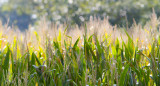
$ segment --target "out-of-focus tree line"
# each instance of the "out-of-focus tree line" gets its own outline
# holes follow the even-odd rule
[[[147,19],[149,19],[150,16],[152,12],[152,8],[154,8],[157,15],[160,15],[160,1],[158,0],[7,0],[9,1],[0,5],[0,18],[3,23],[5,23],[9,20],[9,25],[13,24],[18,26],[18,28],[23,29],[27,29],[29,24],[35,24],[37,20],[41,19],[43,15],[47,20],[53,22],[58,23],[58,24],[66,22],[72,24],[76,24],[81,25],[83,22],[88,21],[90,16],[93,16],[98,17],[102,19],[105,17],[109,16],[109,20],[112,25],[117,24],[121,26],[125,25],[128,20],[128,25],[131,25],[133,22],[133,17],[137,23],[139,23],[144,24]]]

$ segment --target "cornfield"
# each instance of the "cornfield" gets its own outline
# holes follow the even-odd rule
[[[45,86],[110,86],[160,86],[160,42],[159,29],[160,21],[157,17],[154,12],[149,20],[144,27],[139,24],[136,24],[136,21],[130,28],[124,27],[113,26],[108,22],[108,18],[102,20],[91,17],[89,22],[84,25],[80,27],[76,26],[62,25],[48,25],[47,21],[43,20],[39,22],[39,25],[35,27],[36,28],[31,27],[27,30],[23,32],[19,31],[18,29],[10,28],[7,24],[5,25],[0,24],[0,85],[5,86]]]

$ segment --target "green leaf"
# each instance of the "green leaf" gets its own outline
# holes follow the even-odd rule
[[[41,63],[33,51],[32,55],[32,57],[33,55],[36,60],[39,66],[40,64],[41,66]]]
[[[35,56],[34,51],[32,54],[31,65],[35,65]]]
[[[75,43],[73,47],[73,48],[77,48],[75,47],[77,46],[80,39],[81,38],[78,38]]]
[[[120,86],[124,86],[125,78],[127,74],[128,69],[130,64],[127,64],[124,69],[120,76],[119,85]]]
[[[3,63],[4,70],[8,70],[9,66],[9,60],[10,50],[8,46],[7,55],[6,53],[4,64]]]

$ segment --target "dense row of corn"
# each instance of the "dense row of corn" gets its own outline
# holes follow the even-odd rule
[[[11,85],[12,86],[18,85],[27,86],[41,85],[48,86],[85,86],[95,86],[93,85],[102,86],[114,86],[112,85],[121,86],[125,85],[130,86],[154,86],[152,85],[160,86],[160,48],[159,25],[159,20],[154,13],[153,13],[150,21],[143,27],[134,23],[130,29],[117,28],[117,26],[111,26],[107,19],[101,20],[96,20],[91,19],[84,27],[79,28],[75,26],[74,29],[69,29],[74,27],[64,26],[55,26],[49,27],[45,21],[40,22],[39,26],[36,27],[36,29],[30,27],[27,31],[23,32],[7,27],[7,25],[4,26],[0,25],[0,85],[5,86]]]

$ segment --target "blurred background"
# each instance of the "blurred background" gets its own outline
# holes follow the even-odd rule
[[[154,8],[157,15],[159,16],[160,14],[160,0],[0,0],[0,19],[4,25],[8,22],[9,26],[15,25],[13,26],[15,26],[21,30],[27,29],[29,25],[36,25],[39,20],[43,17],[45,17],[48,21],[53,22],[57,24],[62,24],[67,22],[68,23],[73,25],[74,24],[78,24],[79,26],[85,22],[89,20],[90,16],[93,16],[102,19],[108,16],[111,24],[114,25],[116,24],[120,26],[125,26],[127,21],[129,26],[131,26],[133,22],[133,18],[134,18],[136,22],[142,24],[143,26],[148,19],[149,19],[152,12],[152,8]]]

